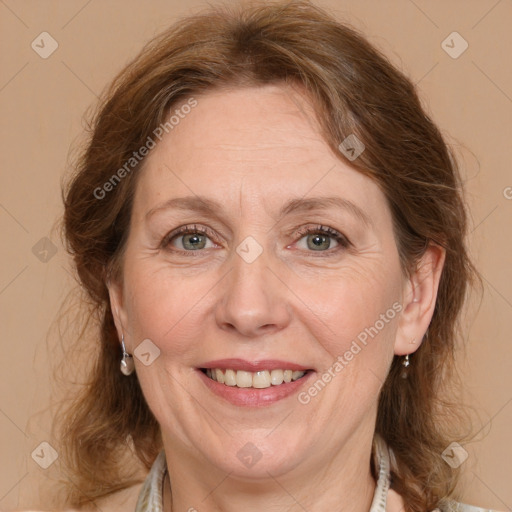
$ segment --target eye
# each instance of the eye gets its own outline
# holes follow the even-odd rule
[[[208,228],[201,226],[194,225],[192,226],[183,226],[173,231],[164,237],[161,243],[162,248],[172,248],[178,251],[190,253],[215,247],[214,241],[210,240],[215,238],[215,234]],[[298,248],[316,252],[331,252],[330,249],[334,252],[341,248],[347,248],[351,245],[347,238],[336,230],[327,226],[317,225],[319,226],[303,228],[296,233],[301,236],[297,244],[304,240],[306,245]]]
[[[298,243],[304,239],[306,243],[305,247],[301,247],[299,248],[318,252],[326,252],[330,249],[345,248],[349,247],[350,243],[347,238],[337,231],[327,226],[320,225],[316,227],[310,227],[299,230],[298,234],[302,236]],[[333,248],[333,240],[336,244]]]
[[[214,247],[213,243],[210,239],[213,235],[208,228],[194,225],[195,226],[183,226],[169,233],[162,241],[161,246],[164,248],[171,246],[179,250],[190,252]],[[211,244],[208,246],[208,241]]]

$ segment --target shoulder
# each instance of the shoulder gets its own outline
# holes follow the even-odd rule
[[[444,499],[439,505],[438,507],[430,512],[499,512],[490,509],[478,507],[466,504],[450,499]],[[403,511],[405,507],[402,497],[391,488],[388,490],[388,509],[392,511]]]
[[[61,511],[64,512],[98,512],[99,509],[102,512],[118,512],[121,510],[135,510],[139,494],[142,487],[143,483],[140,483],[101,499],[95,501],[94,505],[90,507],[78,510],[73,510]]]
[[[499,512],[490,509],[484,508],[479,507],[459,502],[452,499],[448,499],[443,502],[439,507],[439,508],[431,512]]]
[[[68,508],[70,509],[59,509],[51,510],[45,509],[47,510],[39,509],[22,509],[11,511],[14,512],[84,512],[80,509]]]
[[[118,512],[121,510],[135,510],[136,505],[139,493],[143,484],[141,483],[115,493],[105,498],[96,500],[94,504],[78,508],[73,508],[54,510],[38,510],[34,509],[13,511],[16,512],[98,512],[99,509],[102,512]]]

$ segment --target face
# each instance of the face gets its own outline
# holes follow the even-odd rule
[[[414,334],[406,320],[407,302],[415,302],[400,267],[389,208],[379,186],[334,155],[321,136],[309,102],[300,92],[283,85],[214,91],[196,98],[198,104],[151,150],[137,184],[121,282],[109,286],[118,331],[123,332],[128,352],[135,354],[136,373],[148,403],[162,428],[165,448],[198,468],[216,467],[240,478],[310,471],[373,436],[378,394],[395,353],[413,352],[398,344]],[[204,369],[213,369],[221,381],[214,381]],[[419,332],[424,328],[417,320],[414,328]]]

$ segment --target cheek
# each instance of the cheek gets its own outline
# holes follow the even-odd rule
[[[359,361],[372,357],[379,358],[392,349],[399,311],[401,307],[399,302],[400,296],[399,275],[396,270],[382,265],[345,269],[334,279],[307,286],[303,284],[299,294],[307,298],[306,307],[302,308],[304,317],[303,322],[310,326],[311,333],[324,349],[323,362],[328,366],[339,356],[349,352],[346,357],[352,359],[354,354],[365,353],[364,357],[356,356]]]
[[[126,273],[125,287],[126,293],[126,308],[128,315],[128,320],[134,339],[135,345],[147,337],[162,350],[171,350],[174,356],[190,353],[190,339],[200,339],[195,330],[201,331],[201,322],[197,321],[197,308],[201,306],[201,298],[209,288],[201,278],[192,282],[189,278],[186,281],[164,267],[133,265]]]

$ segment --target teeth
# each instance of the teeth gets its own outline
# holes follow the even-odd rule
[[[232,370],[228,369],[227,369],[224,374],[225,380],[225,384],[232,387],[237,385],[236,372]]]
[[[253,377],[252,378],[252,387],[257,388],[266,388],[270,387],[271,383],[270,371],[257,371],[259,372],[255,372]]]
[[[213,380],[231,387],[236,386],[240,388],[252,388],[261,389],[286,383],[297,380],[305,375],[306,371],[297,371],[276,369],[271,371],[267,370],[252,372],[244,371],[240,370],[236,371],[231,369],[213,369],[207,368],[205,374]]]
[[[216,369],[215,372],[216,379],[218,382],[223,384],[225,382],[224,375],[220,369]]]
[[[274,385],[279,385],[283,383],[284,379],[283,372],[284,374],[283,370],[272,370],[270,374],[271,384]]]
[[[245,388],[252,387],[253,381],[252,383],[253,380],[251,372],[241,371],[240,370],[236,372],[236,381],[237,387],[243,387]]]

